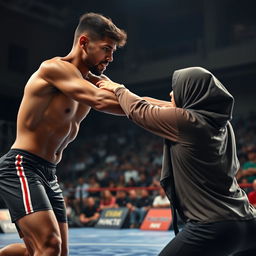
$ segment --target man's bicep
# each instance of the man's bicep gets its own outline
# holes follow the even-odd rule
[[[66,80],[56,80],[53,85],[59,90],[69,97],[81,103],[90,105],[93,103],[95,95],[96,95],[98,88],[97,88],[89,82],[85,80],[82,78],[70,78]]]
[[[42,77],[44,79],[53,86],[64,94],[73,99],[82,103],[91,105],[94,96],[97,89],[93,84],[83,78],[81,74],[70,64],[58,62],[59,63],[48,63],[41,65],[39,70]]]

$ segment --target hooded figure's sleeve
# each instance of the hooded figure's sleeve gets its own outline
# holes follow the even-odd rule
[[[128,118],[138,125],[147,130],[161,137],[169,139],[171,141],[176,142],[178,137],[177,121],[176,112],[176,107],[160,107],[152,104],[125,88],[118,88],[115,93],[120,105]]]

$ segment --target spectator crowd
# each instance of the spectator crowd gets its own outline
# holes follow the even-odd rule
[[[135,126],[127,127],[118,126],[118,122],[113,128],[107,131],[89,133],[80,135],[71,148],[66,150],[63,159],[57,168],[57,175],[62,188],[66,204],[69,225],[73,227],[91,227],[96,224],[102,211],[107,208],[112,208],[127,207],[129,211],[129,224],[130,228],[138,228],[141,224],[147,212],[151,208],[169,208],[170,204],[164,192],[160,187],[160,176],[162,160],[162,139],[149,133]],[[249,116],[240,118],[232,121],[237,141],[237,152],[240,163],[240,168],[237,174],[237,179],[242,188],[246,191],[249,199],[252,205],[256,206],[256,114],[252,112]],[[106,129],[107,125],[103,127]]]

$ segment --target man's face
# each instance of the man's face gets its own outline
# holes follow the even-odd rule
[[[96,75],[99,75],[103,73],[107,67],[109,63],[113,61],[113,54],[116,50],[116,42],[111,39],[107,38],[103,40],[91,41],[91,39],[88,43],[88,45],[86,49],[87,51],[87,55],[85,61],[85,63],[88,67],[91,72]]]
[[[136,192],[134,190],[130,190],[129,194],[130,198],[136,198],[137,196]]]
[[[119,191],[118,193],[118,197],[121,198],[125,198],[126,196],[125,192],[123,191]]]
[[[87,203],[88,206],[90,207],[94,206],[95,202],[93,198],[88,198]]]
[[[256,160],[256,154],[253,150],[249,152],[248,155],[248,160],[252,162],[255,162]]]

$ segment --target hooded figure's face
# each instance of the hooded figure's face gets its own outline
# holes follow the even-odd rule
[[[180,108],[188,109],[196,112],[200,114],[206,118],[211,119],[217,126],[221,126],[225,125],[227,121],[231,120],[234,101],[232,96],[220,82],[215,76],[205,69],[198,67],[189,68],[178,70],[174,72],[172,81],[173,95],[175,99],[176,106]]]
[[[173,92],[172,90],[169,95],[170,95],[171,103],[173,107],[176,107],[175,101],[174,97]]]

